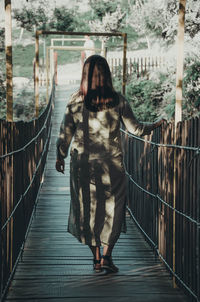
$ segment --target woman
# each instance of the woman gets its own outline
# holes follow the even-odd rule
[[[84,63],[81,83],[79,91],[73,94],[66,108],[63,120],[61,124],[59,137],[57,141],[57,155],[56,168],[58,172],[64,172],[64,158],[66,158],[70,144],[73,138],[70,155],[71,155],[70,170],[70,182],[71,200],[68,227],[68,231],[77,238],[80,242],[89,246],[94,256],[94,269],[99,273],[102,269],[106,269],[111,272],[117,272],[118,268],[114,264],[112,260],[112,250],[122,231],[126,231],[125,221],[126,201],[126,181],[121,144],[120,129],[120,121],[132,134],[139,135],[149,134],[155,128],[162,124],[163,120],[150,124],[139,123],[134,116],[129,104],[125,98],[114,90],[112,83],[111,74],[106,60],[102,57],[98,55],[92,55]],[[100,246],[103,246],[103,253],[102,258],[100,252]]]

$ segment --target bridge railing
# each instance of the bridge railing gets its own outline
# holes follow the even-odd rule
[[[34,212],[37,201],[37,197],[41,187],[50,138],[51,128],[52,105],[54,101],[54,96],[55,84],[53,87],[49,102],[44,112],[36,119],[29,122],[8,122],[4,120],[0,120],[0,206],[0,224],[1,228],[0,253],[0,269],[1,273],[0,278],[1,285],[0,290],[1,299],[4,297],[15,270],[17,264],[22,254],[25,241],[27,234]]]
[[[176,137],[174,137],[174,125],[168,124],[156,129],[152,135],[142,138],[127,133],[122,130],[125,150],[125,160],[128,178],[128,190],[129,198],[128,209],[132,217],[149,242],[155,249],[157,253],[170,271],[175,282],[185,290],[191,297],[191,301],[200,301],[200,155],[200,119],[196,118],[179,123],[176,132]]]

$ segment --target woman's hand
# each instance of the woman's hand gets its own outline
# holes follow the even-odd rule
[[[166,119],[162,118],[161,119],[155,122],[154,124],[154,128],[156,128],[163,124],[163,123],[167,122]]]
[[[63,174],[64,174],[65,164],[65,163],[64,159],[58,159],[57,158],[55,167],[57,171]]]

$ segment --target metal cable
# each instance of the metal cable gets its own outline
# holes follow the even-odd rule
[[[164,263],[169,270],[173,275],[182,285],[197,301],[199,301],[198,298],[192,291],[176,273],[175,273],[171,267],[166,261],[161,254],[159,250],[157,245],[156,244],[146,233],[140,224],[135,217],[131,209],[127,206],[126,207],[131,217],[139,228],[143,234],[151,244],[154,249],[158,255]]]
[[[16,210],[23,199],[28,192],[31,186],[35,179],[37,172],[39,168],[45,152],[46,152],[47,146],[47,145],[49,141],[51,131],[51,127],[50,125],[48,133],[48,137],[45,143],[43,151],[37,166],[33,174],[33,176],[30,183],[29,184],[25,191],[21,196],[19,200],[15,206],[9,217],[6,221],[1,229],[2,232],[4,229],[7,225],[13,216]]]
[[[141,226],[139,222],[137,220],[133,214],[131,209],[127,206],[126,207],[131,217],[137,225],[140,230],[145,236],[149,241],[154,248],[157,249],[158,247],[155,243],[147,234]]]
[[[189,220],[193,223],[195,223],[199,228],[200,224],[197,220],[195,220],[186,214],[182,212],[181,212],[169,204],[161,198],[158,194],[154,194],[148,191],[142,187],[136,182],[135,182],[130,174],[126,171],[126,174],[133,183],[140,189],[147,194],[157,199],[162,203],[178,214]]]
[[[29,232],[32,221],[33,219],[34,211],[33,209],[26,232],[25,237],[24,235],[24,240],[21,245],[19,253],[13,267],[12,271],[6,284],[2,293],[2,297],[1,295],[2,300],[2,302],[4,298],[8,289],[10,283],[12,279],[15,272],[17,266],[22,255],[23,254],[25,241],[28,235],[28,231]],[[36,199],[35,204],[36,205],[38,198],[42,185],[41,183],[37,194],[37,195]]]
[[[31,140],[25,145],[22,147],[18,149],[8,153],[0,156],[0,159],[3,159],[16,153],[22,152],[23,151],[38,138],[43,131],[46,127],[46,124],[48,120],[49,115],[51,111],[52,99],[53,99],[51,96],[50,105],[49,103],[49,108],[46,119],[43,125],[43,126],[35,137]]]
[[[155,146],[160,147],[172,148],[177,149],[175,148],[182,149],[196,151],[196,156],[200,154],[200,147],[195,147],[185,146],[170,144],[164,144],[158,143],[143,139],[143,138],[137,136],[130,133],[126,131],[121,128],[120,129],[122,133],[123,131],[123,133],[128,135],[129,137],[134,138],[145,143],[148,143]]]

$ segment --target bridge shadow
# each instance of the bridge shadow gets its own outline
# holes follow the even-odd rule
[[[117,243],[113,252],[113,257],[117,266],[119,267],[119,272],[115,274],[95,273],[92,267],[92,255],[88,247],[79,243],[74,237],[67,232],[67,225],[69,212],[70,200],[69,157],[66,161],[66,168],[65,175],[59,174],[55,169],[56,149],[55,145],[61,121],[68,97],[74,90],[61,86],[57,88],[50,148],[47,161],[43,186],[39,196],[39,199],[32,225],[27,239],[22,257],[18,265],[7,296],[5,301],[73,301],[77,302],[82,301],[110,301],[114,300],[117,302],[136,301],[140,302],[145,301],[189,301],[179,289],[173,289],[171,279],[163,264],[160,262],[127,213],[126,217],[127,225],[127,234],[122,233]]]

